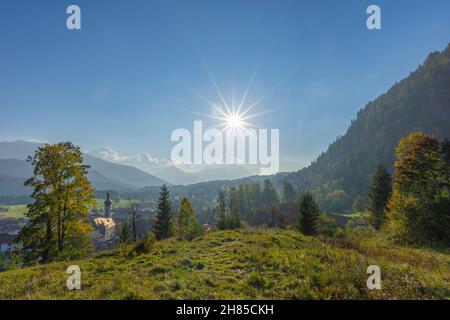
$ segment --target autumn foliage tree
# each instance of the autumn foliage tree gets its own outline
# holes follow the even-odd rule
[[[387,214],[390,220],[390,229],[397,235],[408,241],[436,241],[449,243],[450,236],[450,184],[448,170],[450,164],[445,143],[440,144],[438,140],[422,133],[416,132],[401,140],[396,151],[397,160],[395,164],[395,176],[392,196],[388,206]]]
[[[23,245],[23,253],[25,262],[41,261],[45,263],[60,258],[77,258],[86,254],[92,246],[87,235],[91,227],[87,219],[89,208],[95,205],[94,191],[86,175],[88,171],[89,166],[83,164],[82,154],[80,148],[68,142],[53,144],[47,144],[37,149],[33,157],[29,156],[28,160],[34,168],[32,177],[25,181],[25,185],[34,188],[31,197],[35,200],[28,207],[27,216],[30,222],[19,232],[19,240]]]

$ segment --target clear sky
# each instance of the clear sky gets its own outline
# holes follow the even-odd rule
[[[254,120],[260,127],[280,129],[280,146],[282,169],[298,168],[315,158],[339,134],[343,134],[358,110],[416,68],[430,52],[444,49],[450,41],[450,0],[352,0],[332,1],[240,0],[152,1],[99,0],[43,1],[1,0],[0,5],[0,140],[30,139],[49,141],[71,140],[85,150],[108,146],[124,155],[146,152],[157,158],[168,158],[173,144],[169,136],[175,128],[192,128],[194,119],[207,120],[200,114],[211,114],[210,108],[199,94],[214,102],[219,101],[209,76],[210,72],[228,99],[241,96],[255,70],[255,77],[248,99],[250,103],[265,95],[264,100],[255,108],[255,112],[275,110]],[[366,9],[369,4],[379,4],[382,10],[382,30],[372,32],[366,28]],[[82,14],[82,31],[66,30],[66,7],[71,4],[79,4]]]

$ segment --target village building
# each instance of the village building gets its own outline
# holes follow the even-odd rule
[[[110,199],[110,195],[111,194],[107,193],[107,198],[104,202],[104,216],[100,216],[94,217],[91,223],[95,230],[96,235],[95,237],[97,241],[110,241],[115,238],[116,228],[116,224],[114,220],[111,215],[111,208],[112,202]]]
[[[93,220],[93,225],[95,229],[96,230],[102,234],[105,240],[111,240],[114,238],[116,225],[112,218],[98,217]]]

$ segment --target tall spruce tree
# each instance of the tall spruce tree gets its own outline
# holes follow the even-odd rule
[[[384,166],[380,165],[377,168],[374,174],[368,195],[369,199],[368,209],[370,214],[369,222],[374,228],[379,229],[385,221],[385,211],[389,198],[391,194],[391,177]]]
[[[317,223],[320,214],[320,210],[313,197],[309,192],[305,192],[307,193],[302,194],[300,198],[299,209],[298,224],[298,228],[303,234],[308,235],[315,235],[317,232]]]
[[[154,231],[156,239],[159,240],[165,239],[171,236],[172,234],[173,217],[171,201],[170,197],[170,193],[166,185],[163,185],[161,188],[159,197],[158,202],[158,206],[155,223],[154,224]]]

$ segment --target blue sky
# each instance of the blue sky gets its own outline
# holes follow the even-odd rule
[[[128,1],[110,0],[34,1],[2,0],[0,4],[0,140],[30,139],[50,141],[71,140],[85,150],[108,146],[124,155],[146,152],[157,158],[168,158],[173,144],[169,136],[175,128],[192,128],[194,119],[209,121],[200,114],[211,114],[210,108],[197,94],[215,102],[219,101],[208,74],[212,74],[225,96],[231,100],[233,90],[238,98],[243,94],[251,76],[256,71],[248,102],[266,96],[253,112],[275,111],[252,120],[263,128],[279,128],[282,169],[299,168],[325,150],[338,134],[343,134],[358,110],[416,68],[430,52],[444,49],[450,41],[450,0],[331,1],[201,0]],[[366,28],[366,9],[369,4],[379,4],[382,10],[382,30],[372,32]],[[71,4],[80,5],[82,13],[82,31],[66,30],[66,7]]]

